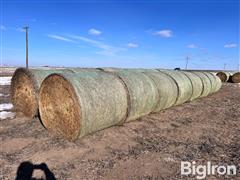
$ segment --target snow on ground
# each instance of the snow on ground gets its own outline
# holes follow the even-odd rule
[[[8,77],[0,77],[0,85],[4,85],[2,86],[6,85],[10,85],[11,83],[11,78],[13,77],[9,76],[6,76]]]
[[[0,120],[6,119],[9,118],[14,118],[15,117],[15,113],[14,112],[2,111],[0,113]]]
[[[0,93],[0,97],[7,97],[11,95],[9,94],[5,94],[7,95]]]
[[[0,111],[9,110],[13,108],[13,105],[10,103],[3,103],[5,104],[0,104]]]

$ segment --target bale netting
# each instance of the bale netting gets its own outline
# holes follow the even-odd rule
[[[140,72],[141,71],[129,70],[114,70],[114,71],[107,69],[103,68],[102,70],[107,73],[111,73],[117,77],[122,80],[123,84],[124,83],[128,93],[129,97],[129,112],[126,121],[127,122],[135,120],[143,116],[155,111],[155,108],[157,105],[159,98],[158,90],[153,80],[146,75]]]
[[[210,80],[207,76],[207,75],[202,72],[191,72],[193,73],[200,77],[201,80],[203,85],[203,90],[200,96],[201,97],[205,97],[209,95],[211,91],[211,84]]]
[[[184,73],[180,71],[164,70],[160,70],[158,69],[159,72],[167,75],[173,79],[177,85],[178,89],[178,96],[176,101],[174,105],[177,105],[182,104],[190,100],[193,94],[193,89],[192,84],[190,80]]]
[[[220,78],[222,82],[228,82],[230,77],[231,77],[231,73],[227,72],[220,71],[222,72],[218,72],[216,75]]]
[[[182,71],[190,80],[192,84],[193,92],[191,97],[190,100],[191,101],[195,99],[200,97],[203,91],[203,84],[201,78],[195,74],[191,72],[186,72]]]
[[[143,73],[153,80],[157,88],[159,96],[158,102],[153,112],[159,112],[159,111],[170,107],[174,105],[177,99],[178,95],[178,89],[177,85],[173,79],[167,75],[163,73],[160,73],[158,70],[154,69],[126,69],[130,71],[135,71]]]
[[[151,70],[147,70],[145,71],[141,72],[145,74],[153,80],[157,88],[159,96],[159,99],[154,111],[152,112],[159,112],[159,111],[170,107],[174,105],[177,99],[178,95],[178,89],[177,85],[173,79],[167,75],[163,73],[161,73],[155,70],[149,71]]]
[[[78,138],[105,128],[122,123],[126,119],[128,112],[127,92],[121,80],[117,77],[111,74],[96,70],[94,73],[94,71],[70,73],[51,74],[43,81],[40,89],[39,100],[39,110],[43,124],[48,130],[61,135],[71,141],[75,140]]]
[[[231,77],[231,81],[234,83],[240,83],[240,72],[238,72],[234,73]]]
[[[203,72],[209,79],[211,83],[211,89],[210,94],[214,93],[215,91],[216,93],[217,85],[217,81],[213,74],[207,72]]]
[[[222,86],[222,82],[220,78],[215,74],[210,72],[210,74],[214,77],[216,81],[215,82],[216,85],[215,86],[214,92],[220,91],[219,90],[221,87]]]

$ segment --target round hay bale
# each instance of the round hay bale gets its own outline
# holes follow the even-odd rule
[[[76,140],[77,138],[120,123],[126,120],[128,111],[127,92],[121,80],[114,75],[100,71],[85,71],[85,72],[53,74],[49,75],[42,83],[39,96],[39,109],[42,121],[44,125],[48,130],[61,135],[71,141]]]
[[[193,73],[200,77],[201,80],[203,85],[203,90],[200,96],[201,97],[205,97],[209,95],[211,91],[211,82],[209,78],[208,79],[207,75],[202,72],[191,72]]]
[[[217,73],[213,74],[215,73],[210,73],[215,79],[216,81],[215,82],[216,84],[214,92],[220,91],[218,90],[220,89],[222,85],[222,81],[221,80],[216,74]]]
[[[209,79],[211,83],[211,89],[210,94],[214,93],[215,91],[216,93],[217,85],[217,81],[215,77],[210,73],[206,72],[203,72]]]
[[[229,79],[231,75],[230,73],[221,71],[220,73],[219,71],[216,75],[220,78],[222,82],[227,82]]]
[[[159,70],[159,72],[164,73],[172,78],[176,83],[178,87],[178,97],[174,105],[178,105],[188,101],[191,99],[193,92],[193,88],[190,80],[184,73],[180,71],[164,70]]]
[[[172,78],[165,74],[157,71],[152,70],[152,71],[149,70],[142,72],[152,79],[155,83],[158,90],[159,95],[159,99],[154,111],[152,112],[159,112],[159,111],[170,107],[174,105],[177,99],[178,95],[178,87],[174,80]]]
[[[182,71],[190,80],[192,84],[193,92],[192,97],[191,95],[190,101],[191,101],[201,96],[203,89],[203,84],[201,78],[195,74],[191,72],[186,72]]]
[[[238,73],[234,73],[231,77],[231,81],[234,83],[240,83],[240,72],[236,72]]]
[[[22,68],[18,68],[14,73],[11,82],[11,101],[14,106],[16,112],[21,112],[26,116],[32,118],[36,115],[38,108],[38,102],[37,104],[38,96],[38,88],[39,88],[38,84],[35,79],[34,75],[29,70]]]
[[[157,105],[159,98],[158,90],[153,80],[146,75],[142,73],[140,72],[142,71],[128,70],[123,70],[109,71],[109,69],[103,69],[105,68],[101,69],[106,72],[111,73],[118,77],[122,80],[126,87],[129,95],[129,113],[126,122],[132,121],[137,119],[154,111]]]

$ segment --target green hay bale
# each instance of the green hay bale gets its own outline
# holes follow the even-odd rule
[[[43,81],[40,89],[39,108],[40,113],[43,124],[48,130],[61,135],[71,141],[75,140],[78,138],[114,125],[120,124],[125,121],[128,113],[128,95],[122,81],[117,77],[111,74],[96,70],[96,71],[90,71],[71,73],[65,73],[51,74]]]
[[[217,73],[211,73],[210,74],[214,76],[212,77],[214,77],[216,81],[215,82],[216,84],[214,92],[215,92],[219,91],[222,85],[222,81],[221,80],[216,74]]]
[[[153,69],[149,69],[140,68],[136,69],[124,69],[124,71],[128,71],[139,72],[143,73],[149,77],[154,83],[158,91],[159,96],[157,105],[153,111],[154,112],[159,112],[160,110],[168,108],[174,105],[176,101],[178,94],[178,88],[175,82],[172,78],[167,75],[163,73],[161,73],[157,70]],[[171,91],[168,90],[171,89]]]
[[[171,77],[176,83],[178,87],[178,97],[176,103],[175,101],[175,105],[183,104],[185,102],[189,101],[191,99],[193,92],[193,90],[191,82],[187,76],[182,72],[181,71],[163,70],[159,70],[159,72],[163,73]]]
[[[213,76],[212,74],[207,72],[203,72],[209,79],[211,83],[211,89],[210,94],[214,93],[215,91],[216,93],[217,85],[217,81],[215,77],[214,78],[214,74]]]
[[[157,88],[159,96],[158,102],[153,112],[159,112],[160,110],[168,108],[174,105],[177,99],[178,95],[178,89],[177,85],[173,79],[167,75],[158,71],[159,70],[151,69],[126,69],[124,70],[131,71],[139,72],[143,73],[153,80],[154,83]],[[168,90],[171,89],[171,91]]]
[[[146,75],[137,70],[127,69],[129,70],[114,70],[114,71],[107,69],[103,68],[102,70],[106,72],[111,73],[118,77],[122,80],[125,85],[129,95],[129,113],[126,122],[132,121],[137,119],[154,111],[157,105],[159,98],[158,90],[153,80]]]
[[[195,74],[191,72],[186,72],[182,71],[190,80],[192,84],[193,92],[193,93],[190,100],[191,101],[195,99],[200,97],[202,93],[203,89],[203,84],[201,78]]]
[[[144,75],[145,74],[153,80],[158,90],[159,95],[159,99],[154,111],[152,112],[159,112],[159,111],[170,107],[174,105],[177,99],[178,95],[178,87],[174,80],[172,78],[165,74],[155,70],[149,71],[151,70],[143,71]]]
[[[201,81],[202,79],[203,88],[202,95],[201,93],[200,97],[204,97],[208,96],[211,92],[211,82],[207,75],[202,72],[191,72],[193,73],[200,77]]]

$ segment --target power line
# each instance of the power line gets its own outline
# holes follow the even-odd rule
[[[185,69],[187,70],[188,69],[188,65],[190,57],[188,55],[186,58],[186,64]]]

